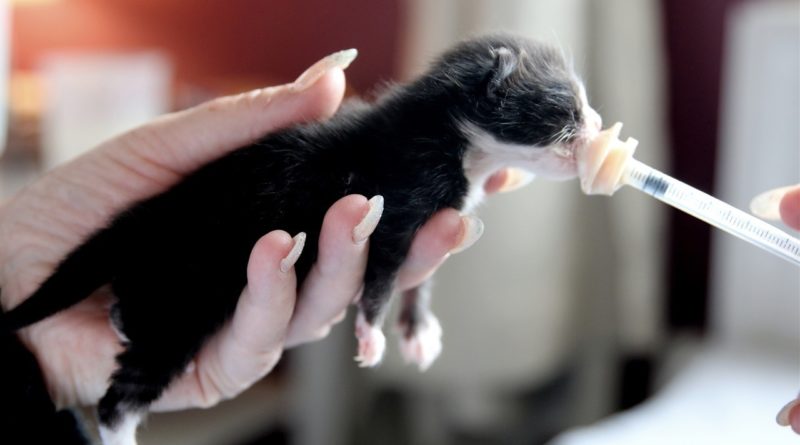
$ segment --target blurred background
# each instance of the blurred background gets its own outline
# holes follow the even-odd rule
[[[478,245],[450,259],[437,276],[434,306],[444,328],[444,353],[424,375],[403,364],[391,343],[384,364],[373,370],[357,369],[351,319],[337,326],[326,340],[288,352],[277,369],[245,394],[211,409],[152,415],[140,434],[140,444],[619,444],[796,443],[798,437],[774,424],[775,413],[800,390],[800,275],[795,267],[632,190],[622,190],[612,198],[583,196],[576,182],[536,182],[519,192],[493,197],[479,212],[487,227]],[[800,1],[690,0],[292,0],[177,1],[173,0],[0,0],[0,197],[7,197],[49,168],[159,114],[188,107],[215,96],[293,80],[306,66],[332,51],[355,47],[361,54],[347,72],[349,94],[368,97],[387,81],[404,81],[421,72],[432,57],[461,38],[499,29],[553,42],[569,53],[585,82],[591,102],[607,122],[624,121],[624,133],[642,141],[636,158],[745,210],[751,198],[763,190],[800,181]]]

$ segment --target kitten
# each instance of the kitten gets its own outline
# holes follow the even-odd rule
[[[391,89],[373,104],[352,101],[326,122],[299,125],[269,135],[201,167],[169,190],[133,205],[71,252],[33,295],[4,316],[3,324],[13,330],[25,326],[73,305],[109,282],[117,299],[112,311],[112,321],[125,340],[109,389],[99,403],[98,412],[105,443],[135,443],[135,428],[149,406],[186,367],[205,341],[231,316],[246,281],[246,267],[251,249],[259,237],[275,229],[307,234],[309,240],[295,270],[301,283],[317,256],[317,243],[324,214],[335,201],[348,194],[383,197],[385,205],[381,221],[372,235],[362,297],[358,304],[357,330],[360,364],[373,367],[382,359],[385,341],[381,329],[394,285],[395,277],[417,230],[437,211],[450,206],[469,213],[482,198],[484,182],[499,169],[513,165],[540,176],[565,179],[576,176],[574,149],[591,139],[600,129],[600,116],[588,105],[584,88],[558,50],[543,44],[503,34],[463,41],[438,59],[429,71],[411,83]],[[404,292],[400,319],[404,354],[425,369],[440,351],[441,328],[429,308],[428,285]]]

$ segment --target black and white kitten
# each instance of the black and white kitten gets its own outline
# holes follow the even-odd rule
[[[348,194],[384,197],[384,213],[370,240],[370,250],[356,328],[361,365],[373,366],[381,360],[385,342],[381,329],[399,267],[404,260],[416,231],[437,211],[450,206],[469,213],[483,196],[483,183],[501,167],[520,167],[542,177],[570,178],[576,175],[575,148],[589,140],[600,128],[600,117],[587,103],[584,88],[559,51],[547,45],[503,34],[464,41],[439,58],[426,74],[406,85],[396,87],[371,104],[351,103],[327,121],[284,129],[205,165],[172,188],[126,209],[69,254],[34,294],[4,316],[3,325],[16,330],[73,305],[109,282],[117,299],[112,312],[115,326],[126,338],[124,351],[117,357],[119,367],[97,409],[106,442],[115,431],[131,437],[117,437],[120,443],[134,443],[135,424],[175,377],[182,373],[206,339],[231,317],[246,280],[246,267],[251,249],[258,238],[275,229],[307,234],[308,242],[295,270],[301,282],[316,259],[318,238],[324,214],[335,201]],[[424,369],[439,353],[441,328],[429,309],[428,285],[404,293],[401,323],[405,355]]]

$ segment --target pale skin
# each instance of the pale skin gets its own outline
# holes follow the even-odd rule
[[[784,223],[795,230],[800,231],[800,185],[799,185],[786,192],[781,200],[779,209],[781,218]],[[789,412],[789,420],[791,427],[795,433],[800,434],[800,404],[796,404]]]
[[[294,83],[221,98],[182,112],[170,114],[108,141],[83,156],[42,176],[38,181],[0,205],[0,282],[2,307],[6,310],[19,304],[52,272],[58,262],[97,228],[101,227],[117,212],[136,201],[161,192],[204,163],[284,126],[329,117],[339,106],[345,89],[342,67],[317,63]],[[270,372],[285,349],[325,337],[332,326],[343,319],[348,306],[359,296],[370,241],[356,242],[352,231],[370,210],[367,197],[352,194],[337,201],[326,214],[319,242],[319,257],[302,287],[297,289],[293,266],[284,273],[279,265],[293,247],[292,234],[278,230],[265,234],[252,249],[247,271],[248,283],[241,295],[233,318],[205,345],[183,376],[173,383],[152,408],[158,411],[210,406],[237,395]],[[103,288],[88,299],[67,310],[20,331],[18,336],[37,358],[51,397],[57,407],[95,404],[104,393],[122,345],[107,319],[111,297]],[[464,219],[454,208],[438,212],[417,234],[408,257],[398,274],[398,289],[413,288],[430,276],[452,251],[473,240]],[[489,181],[487,191],[507,190],[512,175],[502,170]]]

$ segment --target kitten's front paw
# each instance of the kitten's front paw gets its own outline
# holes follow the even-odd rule
[[[403,356],[407,363],[415,363],[421,372],[427,370],[440,354],[442,349],[442,341],[441,343],[442,329],[438,320],[431,312],[425,314],[424,319],[416,323],[410,336],[402,335],[400,341],[400,349]],[[401,326],[400,332],[404,333],[408,331]]]
[[[355,334],[358,340],[358,354],[355,358],[360,367],[374,367],[380,363],[384,355],[386,340],[384,335],[380,327],[370,325],[366,320],[363,314],[359,311],[356,322]]]

